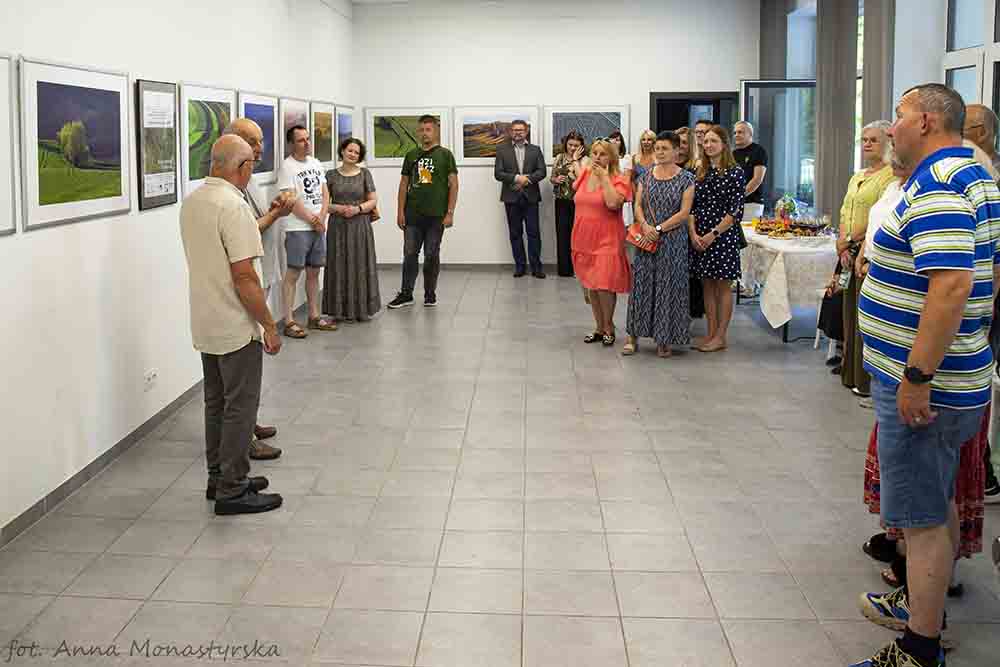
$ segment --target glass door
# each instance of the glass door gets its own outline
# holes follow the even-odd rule
[[[815,202],[814,193],[816,150],[815,120],[815,80],[742,80],[741,85],[741,119],[750,122],[754,128],[754,140],[768,152],[769,162],[763,185],[765,189],[765,211],[772,211],[776,201],[787,194],[812,208]]]

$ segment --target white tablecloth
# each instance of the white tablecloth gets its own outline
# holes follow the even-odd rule
[[[803,237],[786,240],[773,239],[754,232],[750,227],[743,227],[749,246],[741,252],[743,280],[747,285],[761,287],[760,306],[763,314],[772,327],[779,328],[791,320],[793,307],[818,307],[818,291],[824,289],[831,276],[837,260],[835,238],[831,236]]]

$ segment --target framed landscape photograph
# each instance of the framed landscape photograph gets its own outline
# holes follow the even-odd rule
[[[335,146],[339,148],[340,144],[346,139],[355,136],[353,131],[354,109],[353,107],[338,105],[336,108],[336,142]]]
[[[254,167],[254,180],[262,185],[277,182],[277,147],[283,144],[278,139],[278,96],[271,96],[262,94],[240,91],[238,95],[238,117],[253,120],[261,128],[263,136],[263,143],[261,159]]]
[[[515,120],[525,120],[529,127],[528,142],[539,145],[542,133],[539,123],[539,107],[455,107],[454,114],[455,157],[459,164],[470,165],[493,166],[497,147],[501,144],[510,140],[510,125]]]
[[[543,151],[549,164],[553,161],[556,154],[561,151],[561,139],[573,129],[582,134],[588,147],[596,137],[605,137],[618,129],[627,139],[630,135],[629,130],[629,105],[620,106],[601,106],[545,107],[545,126]]]
[[[313,144],[313,154],[324,166],[329,167],[335,166],[337,159],[337,147],[335,139],[335,129],[334,125],[336,113],[335,106],[331,103],[313,101],[311,105],[311,121]]]
[[[184,178],[184,195],[190,194],[202,184],[210,171],[212,145],[219,138],[235,116],[236,108],[236,92],[230,89],[181,83],[181,131],[182,141],[181,154]]]
[[[173,83],[139,80],[136,83],[137,185],[139,210],[144,210],[172,204],[178,202],[177,96],[177,86]]]
[[[23,227],[27,230],[128,212],[131,208],[129,183],[130,163],[128,116],[130,84],[128,74],[21,58]]]
[[[446,148],[451,148],[451,125],[449,109],[445,107],[401,107],[373,108],[365,108],[366,140],[368,154],[367,163],[372,166],[401,166],[406,153],[418,146],[417,127],[421,116],[427,114],[437,117],[440,124],[439,143]]]
[[[297,125],[301,125],[311,132],[309,108],[309,101],[290,98],[280,98],[280,105],[281,124],[279,136],[280,143],[283,147],[282,159],[287,158],[291,153],[291,146],[286,140],[286,133],[288,129]]]
[[[0,236],[12,234],[17,230],[16,216],[15,135],[15,101],[17,97],[15,86],[16,77],[15,62],[11,56],[0,54]]]

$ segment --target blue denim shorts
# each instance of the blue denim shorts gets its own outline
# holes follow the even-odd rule
[[[912,428],[904,424],[898,416],[896,401],[897,388],[873,377],[871,390],[878,426],[877,442],[880,471],[880,502],[882,523],[888,528],[924,528],[945,525],[948,521],[950,504],[955,494],[955,482],[959,466],[962,445],[978,432],[984,408],[965,410],[933,408],[938,414],[935,420],[926,427]]]
[[[324,267],[326,262],[326,235],[313,231],[288,231],[286,235],[285,243],[286,249],[287,265],[292,268],[299,269],[306,267]]]

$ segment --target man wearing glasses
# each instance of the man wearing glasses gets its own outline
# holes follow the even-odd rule
[[[260,232],[264,252],[262,260],[262,281],[266,299],[270,299],[270,286],[278,280],[278,263],[277,248],[279,229],[273,223],[290,214],[297,198],[290,193],[282,193],[271,201],[269,208],[265,212],[260,203],[266,200],[260,187],[252,177],[241,193],[254,214]],[[257,123],[247,118],[239,118],[228,126],[223,134],[238,136],[248,143],[253,152],[255,166],[260,161],[263,148],[263,132]],[[260,440],[272,437],[278,432],[274,426],[262,426],[258,424],[254,428],[254,437],[250,446],[250,458],[256,460],[272,460],[280,457],[282,450],[264,443]]]
[[[699,161],[703,155],[702,147],[705,136],[714,124],[712,120],[703,118],[696,121],[694,128],[694,133],[696,142],[696,146],[692,153],[692,157]]]
[[[265,512],[282,506],[281,495],[259,493],[269,485],[266,477],[249,477],[249,449],[261,393],[263,352],[276,355],[282,346],[261,285],[262,242],[254,216],[242,195],[251,178],[254,166],[254,153],[246,141],[232,134],[217,139],[211,150],[211,171],[203,186],[184,200],[180,213],[180,228],[189,274],[190,316],[193,345],[201,354],[204,377],[206,453],[208,476],[206,498],[215,501],[215,514],[224,515]]]

